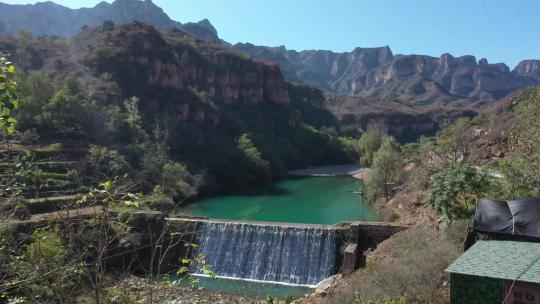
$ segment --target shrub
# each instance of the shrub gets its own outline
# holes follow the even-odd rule
[[[60,143],[56,143],[49,145],[49,147],[48,148],[50,152],[59,152],[63,151],[63,145]]]
[[[476,202],[481,196],[485,196],[490,187],[490,181],[485,173],[466,163],[458,163],[449,165],[449,167],[438,173],[433,178],[433,182],[428,189],[427,194],[426,203],[437,211],[442,216],[445,221],[450,221],[454,219],[467,217],[473,215]]]
[[[255,183],[261,181],[269,181],[271,178],[271,173],[268,161],[264,160],[261,153],[257,148],[248,134],[243,134],[237,141],[237,146],[241,154],[239,166],[239,184],[244,184]]]
[[[18,285],[17,294],[21,296],[30,298],[34,301],[44,303],[51,303],[55,302],[62,303],[75,302],[76,295],[80,293],[79,289],[84,273],[84,263],[69,255],[56,229],[37,229],[32,233],[33,242],[23,247],[22,255],[11,259],[9,266],[12,271],[17,274],[19,278],[25,278],[25,284]]]
[[[92,145],[89,150],[87,156],[85,160],[85,164],[89,175],[102,178],[103,176],[107,177],[118,176],[129,172],[130,167],[128,162],[125,160],[124,156],[120,155],[117,151],[113,150],[109,150],[108,148],[96,145]]]
[[[165,195],[157,193],[155,193],[145,198],[144,202],[147,204],[150,209],[154,210],[168,212],[166,211],[171,211],[176,205],[175,203],[170,196]]]

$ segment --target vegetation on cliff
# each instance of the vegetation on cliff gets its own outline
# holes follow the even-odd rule
[[[21,98],[20,109],[17,113],[18,127],[14,139],[24,143],[76,141],[82,146],[92,145],[80,178],[89,185],[99,178],[128,173],[144,192],[150,193],[158,187],[179,202],[200,193],[233,188],[241,185],[266,182],[285,173],[287,169],[349,161],[358,156],[351,139],[339,136],[337,123],[331,114],[323,108],[324,97],[319,90],[286,84],[277,68],[243,58],[220,45],[206,42],[175,29],[159,30],[138,22],[114,28],[108,27],[88,28],[72,39],[49,38],[34,38],[27,33],[19,39],[1,38],[0,48],[11,53],[14,60],[22,63],[18,77]],[[168,180],[177,180],[174,185]]]

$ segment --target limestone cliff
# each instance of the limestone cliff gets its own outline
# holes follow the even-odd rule
[[[350,127],[361,128],[364,130],[374,129],[393,136],[399,141],[404,143],[418,140],[422,136],[427,136],[434,135],[445,124],[454,121],[463,116],[472,117],[476,115],[476,111],[471,110],[464,106],[452,108],[446,107],[438,107],[435,109],[419,109],[410,105],[389,100],[356,96],[332,96],[327,98],[325,105],[337,118],[342,128]]]
[[[163,96],[167,94],[185,105],[194,100],[205,100],[220,104],[232,104],[236,103],[259,104],[265,102],[285,105],[289,104],[288,86],[278,68],[266,64],[245,59],[220,45],[201,41],[179,30],[170,28],[160,31],[149,25],[138,22],[134,22],[120,27],[109,33],[98,28],[86,30],[75,38],[75,46],[81,50],[81,61],[98,75],[107,72],[120,84],[125,96],[144,96],[147,103],[163,105],[163,100],[172,100]]]
[[[513,71],[515,74],[523,76],[528,76],[536,78],[540,78],[540,60],[523,60],[517,65]]]
[[[245,44],[237,44],[233,48],[249,55],[253,58],[264,61],[275,61],[282,67],[287,80],[315,86],[334,94],[395,99],[412,104],[424,105],[436,102],[446,103],[454,100],[481,101],[490,101],[499,99],[523,87],[540,84],[540,70],[538,61],[525,61],[519,64],[513,72],[503,63],[490,64],[485,58],[477,62],[474,56],[468,55],[455,57],[447,53],[443,54],[438,58],[424,55],[393,55],[389,47],[371,48],[357,48],[350,52],[338,53],[322,50],[309,50],[300,52],[279,47],[275,48]]]

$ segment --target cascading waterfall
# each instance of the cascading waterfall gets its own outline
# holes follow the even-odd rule
[[[312,227],[265,225],[247,223],[205,222],[198,240],[199,252],[203,255],[206,262],[211,266],[211,270],[221,277],[276,282],[288,284],[308,285],[313,286],[333,274],[334,270],[336,254],[336,230],[322,227]]]

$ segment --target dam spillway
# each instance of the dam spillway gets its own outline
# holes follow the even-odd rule
[[[379,222],[346,222],[334,225],[274,222],[250,221],[235,221],[203,218],[171,217],[165,219],[166,230],[183,241],[168,251],[163,268],[172,271],[183,265],[178,263],[184,257],[192,257],[199,252],[217,277],[246,281],[252,281],[313,287],[328,277],[339,272],[347,275],[362,265],[363,254],[366,249],[373,248],[394,234],[406,228],[398,224]],[[193,275],[200,275],[202,270],[195,267]],[[197,244],[195,250],[185,244]]]
[[[321,225],[265,225],[252,223],[232,222],[204,222],[200,228],[197,239],[198,251],[217,276],[238,279],[253,280],[287,284],[304,285],[313,286],[335,273],[338,231],[334,228]]]

